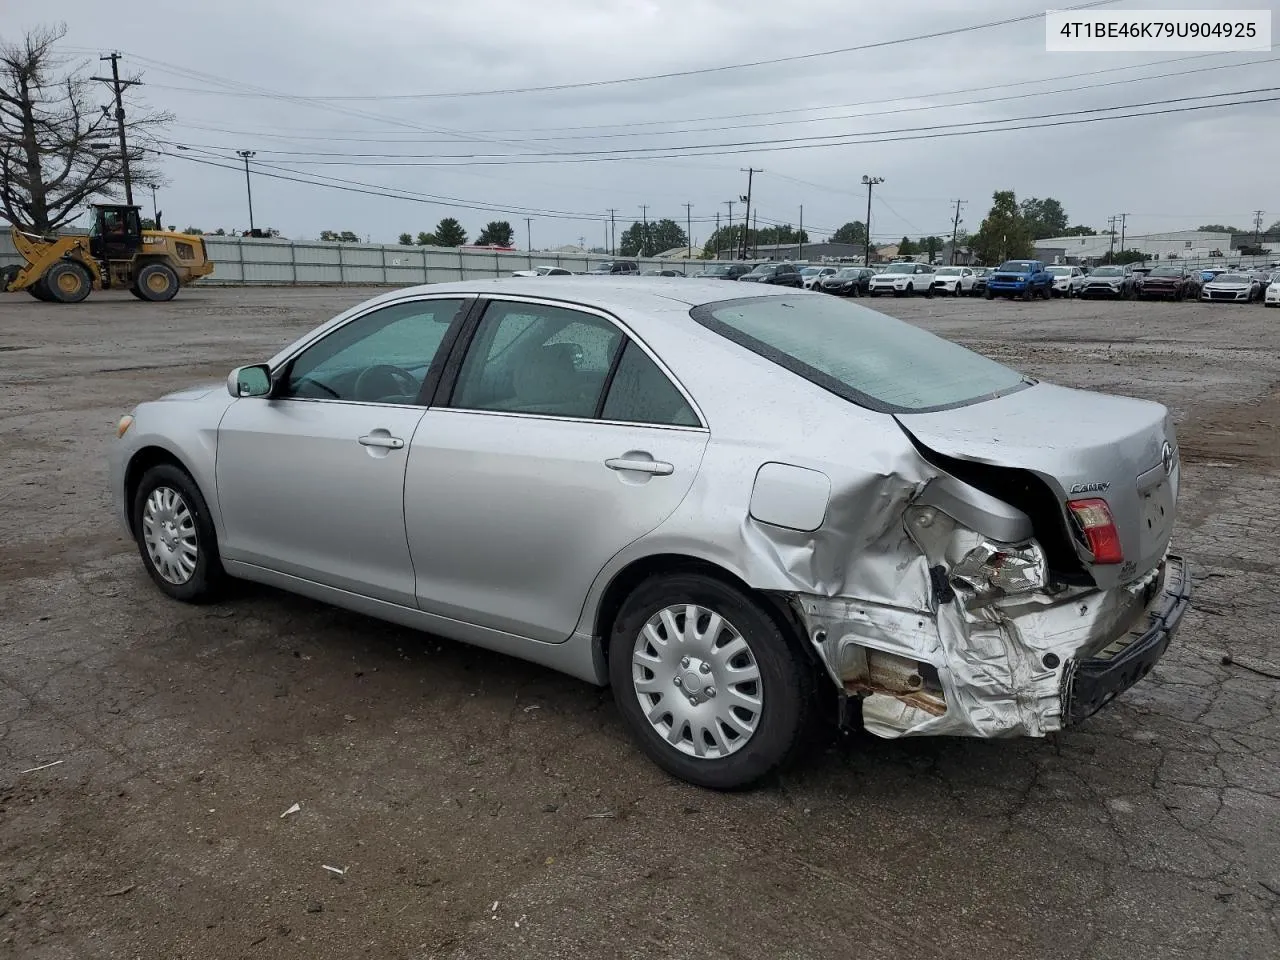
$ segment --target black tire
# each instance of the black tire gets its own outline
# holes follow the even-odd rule
[[[961,284],[957,282],[953,295],[954,297],[958,298],[963,295]]]
[[[42,302],[52,302],[52,296],[45,283],[43,275],[26,288],[28,293],[36,299]]]
[[[1026,301],[1030,301],[1032,292],[1030,285],[1024,287],[1021,294],[1021,298],[1024,302]]]
[[[985,292],[985,299],[992,300],[996,297],[993,291],[988,288]]]
[[[92,277],[82,265],[69,260],[62,260],[50,266],[41,279],[49,295],[51,301],[62,303],[78,303],[87,298],[92,288]]]
[[[172,464],[160,464],[148,469],[141,479],[132,501],[130,514],[136,543],[145,568],[160,590],[168,596],[179,601],[196,604],[208,602],[218,598],[226,578],[219,558],[215,533],[207,504],[194,480],[182,469]],[[188,579],[180,583],[172,582],[161,573],[147,546],[143,526],[144,509],[152,493],[163,489],[173,490],[181,499],[191,516],[197,552],[194,568]]]
[[[925,289],[924,296],[928,299],[932,299],[935,294],[934,287],[930,286]]]
[[[1043,299],[1047,301],[1051,299],[1052,295],[1052,286],[1043,288],[1042,295]]]
[[[139,290],[142,299],[154,302],[162,302],[170,300],[178,293],[179,283],[177,275],[167,264],[155,262],[146,264],[138,271],[133,285]]]
[[[616,704],[630,732],[646,755],[669,774],[699,786],[723,790],[746,788],[793,759],[803,745],[815,714],[814,669],[784,636],[777,624],[752,597],[716,578],[694,573],[657,575],[642,582],[625,601],[613,625],[609,642],[609,671]],[[721,615],[746,641],[760,674],[761,712],[754,731],[743,745],[723,758],[692,757],[673,746],[648,720],[633,682],[633,658],[635,643],[647,621],[664,608],[692,603]],[[670,696],[685,688],[672,685]],[[666,693],[648,694],[665,699]]]
[[[140,289],[134,284],[128,288],[131,295],[140,300],[144,300],[146,299]]]

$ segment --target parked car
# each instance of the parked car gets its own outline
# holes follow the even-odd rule
[[[1053,296],[1070,298],[1078,296],[1085,283],[1085,275],[1080,267],[1067,265],[1051,265],[1046,268],[1052,277],[1053,281],[1051,292]]]
[[[837,273],[822,280],[820,287],[822,291],[844,296],[859,296],[867,294],[871,278],[875,275],[875,271],[867,267],[842,267]]]
[[[836,274],[837,268],[830,266],[808,266],[800,269],[801,279],[805,289],[818,289],[820,281]]]
[[[1128,266],[1108,265],[1095,268],[1089,276],[1079,295],[1083,297],[1129,298],[1135,293],[1134,277]]]
[[[989,267],[974,267],[975,275],[975,280],[973,290],[974,295],[981,295],[985,294],[987,282],[994,269]]]
[[[1200,297],[1201,301],[1218,302],[1240,302],[1249,303],[1263,297],[1263,287],[1256,277],[1248,274],[1228,272],[1220,275],[1213,280],[1203,285]]]
[[[934,277],[934,266],[927,264],[906,261],[892,263],[885,267],[883,271],[872,276],[867,291],[872,298],[884,293],[890,293],[898,297],[922,293],[928,297],[933,296],[932,284]]]
[[[556,266],[542,265],[529,270],[519,270],[512,273],[512,277],[560,276],[571,276],[572,272],[564,268]]]
[[[627,274],[636,275],[640,273],[639,263],[629,260],[611,260],[609,261],[600,261],[593,264],[588,272],[591,275],[623,275]]]
[[[1139,299],[1171,299],[1180,301],[1188,297],[1193,299],[1199,296],[1202,283],[1198,274],[1178,266],[1166,265],[1156,267],[1147,275],[1136,280],[1137,295]]]
[[[1264,293],[1264,305],[1268,307],[1275,307],[1280,306],[1280,271],[1277,271],[1269,277],[1267,286]]]
[[[989,300],[999,296],[1008,298],[1019,297],[1024,300],[1029,300],[1035,296],[1041,296],[1047,300],[1052,296],[1053,277],[1046,269],[1043,261],[1031,260],[1010,260],[995,269],[987,279],[984,296]]]
[[[1200,271],[1202,284],[1207,283],[1219,276],[1227,272],[1226,268],[1212,267],[1214,268],[1206,268]]]
[[[753,282],[771,285],[796,287],[800,288],[804,285],[799,271],[794,264],[783,262],[768,262],[758,264],[749,272],[739,277],[739,282]]]
[[[737,280],[753,269],[753,265],[739,262],[723,264],[715,264],[704,268],[698,276],[704,278],[714,278],[728,280]]]
[[[673,269],[666,268],[664,269],[655,269],[647,270],[642,272],[642,276],[680,277],[684,276],[684,274]]]
[[[1138,264],[1131,264],[1130,269],[1133,274],[1135,279],[1135,283],[1152,272],[1155,265],[1143,263]]]
[[[642,750],[669,773],[709,788],[738,788],[769,774],[804,744],[809,721],[826,698],[852,702],[872,735],[1041,736],[1082,722],[1148,673],[1179,628],[1191,590],[1186,561],[1169,551],[1181,473],[1173,421],[1164,405],[1042,383],[914,326],[841,300],[767,286],[543,278],[437,284],[395,290],[343,312],[268,360],[136,408],[116,425],[108,478],[115,510],[161,593],[184,602],[212,600],[229,577],[258,581],[367,615],[530,660],[612,689],[621,721]],[[583,759],[552,754],[546,763],[567,767]]]
[[[976,279],[974,271],[970,267],[942,266],[935,269],[934,279],[931,285],[934,292],[955,296],[972,295]]]

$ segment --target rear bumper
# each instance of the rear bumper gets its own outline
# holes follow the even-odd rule
[[[1069,662],[1062,688],[1064,726],[1078,724],[1104,707],[1147,675],[1167,649],[1188,608],[1191,593],[1190,580],[1184,558],[1172,555],[1167,558],[1163,583],[1155,581],[1159,591],[1141,622],[1124,637],[1114,642],[1095,657]]]

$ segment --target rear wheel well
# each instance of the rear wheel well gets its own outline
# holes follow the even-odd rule
[[[190,472],[179,458],[167,449],[156,446],[147,446],[137,451],[130,460],[125,471],[124,488],[126,513],[130,530],[135,533],[133,529],[133,503],[143,476],[153,467],[163,464],[169,464],[181,470],[189,476]]]
[[[682,554],[660,554],[637,559],[617,573],[606,588],[596,611],[594,633],[607,668],[610,635],[616,618],[628,596],[646,579],[659,574],[695,573],[721,580],[759,602],[762,609],[775,623],[786,639],[811,665],[820,666],[816,652],[812,649],[799,618],[783,595],[754,589],[732,572],[712,562]]]

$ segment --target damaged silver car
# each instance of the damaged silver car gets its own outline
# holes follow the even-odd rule
[[[221,382],[144,403],[119,422],[110,478],[117,509],[157,587],[176,600],[207,601],[230,577],[258,581],[380,618],[547,665],[613,690],[620,714],[644,751],[671,774],[716,789],[745,786],[775,769],[803,745],[820,702],[832,698],[875,735],[1041,736],[1080,722],[1146,675],[1165,650],[1189,603],[1187,565],[1170,551],[1180,465],[1172,421],[1164,406],[1041,383],[925,331],[842,299],[760,285],[731,291],[715,280],[545,278],[443,284],[399,290],[346,311],[263,363],[239,368]]]

